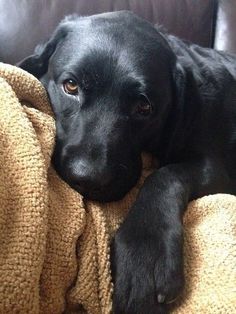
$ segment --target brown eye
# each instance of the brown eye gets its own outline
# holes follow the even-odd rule
[[[78,93],[78,89],[79,89],[78,85],[76,81],[72,79],[69,79],[65,81],[64,80],[63,85],[64,91],[68,94],[73,95],[77,95]]]
[[[147,116],[151,114],[152,112],[152,106],[148,100],[145,96],[142,96],[137,103],[135,110],[135,113],[142,116]]]

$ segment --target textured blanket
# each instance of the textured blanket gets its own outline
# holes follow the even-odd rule
[[[54,121],[45,91],[39,81],[26,72],[12,66],[0,64],[0,244],[0,313],[46,314],[71,313],[107,314],[111,312],[112,283],[110,274],[109,253],[109,241],[128,211],[144,179],[152,170],[152,157],[145,157],[142,178],[135,188],[121,201],[103,205],[86,201],[59,178],[50,164],[50,159],[53,149],[55,130]],[[186,289],[172,313],[212,313],[236,314],[236,197],[224,194],[205,197],[191,203],[185,216],[185,259]]]

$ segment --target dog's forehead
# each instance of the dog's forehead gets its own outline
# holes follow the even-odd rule
[[[163,63],[161,59],[166,58],[167,54],[166,52],[169,48],[166,42],[151,24],[130,13],[116,13],[108,13],[82,18],[76,18],[68,23],[68,33],[66,37],[60,45],[60,49],[58,49],[65,58],[69,59],[80,58],[86,55],[86,57],[92,56],[93,60],[96,60],[96,57],[105,57],[122,60],[133,60],[137,62],[145,63],[155,56],[157,64],[159,59]]]
[[[81,49],[90,47],[99,49],[100,48],[107,49],[116,48],[116,50],[125,48],[131,50],[150,50],[159,48],[163,50],[169,48],[166,41],[163,37],[152,24],[145,20],[128,11],[119,11],[117,12],[111,12],[83,17],[73,17],[62,22],[60,26],[65,26],[68,32],[67,36],[64,40],[64,45],[70,45],[72,49]]]
[[[141,82],[145,81],[145,78],[152,79],[157,72],[163,77],[168,71],[169,64],[168,55],[169,47],[153,26],[147,22],[130,13],[121,13],[108,13],[82,18],[76,18],[68,22],[68,34],[57,50],[53,62],[56,66],[54,70],[59,72],[57,73],[76,71],[80,76],[81,71],[89,73],[89,77],[99,74],[100,77],[104,76],[104,82],[113,79],[113,80],[125,78],[134,78]]]

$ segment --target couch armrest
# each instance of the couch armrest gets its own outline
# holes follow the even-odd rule
[[[215,42],[214,47],[219,50],[224,50],[232,53],[236,53],[236,1],[234,0],[219,0],[218,12],[217,14],[216,29]]]

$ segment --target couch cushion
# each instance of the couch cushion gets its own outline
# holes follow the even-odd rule
[[[34,47],[40,42],[44,41],[50,34],[57,24],[64,16],[72,13],[85,14],[92,14],[107,11],[121,10],[126,9],[131,10],[143,17],[154,23],[159,23],[166,27],[170,32],[205,46],[211,46],[214,22],[215,4],[216,0],[139,0],[103,0],[99,1],[95,0],[52,0],[48,1],[42,0],[33,1],[29,0],[22,1],[10,0],[6,1],[0,0],[0,61],[8,62],[13,64],[33,52]]]

